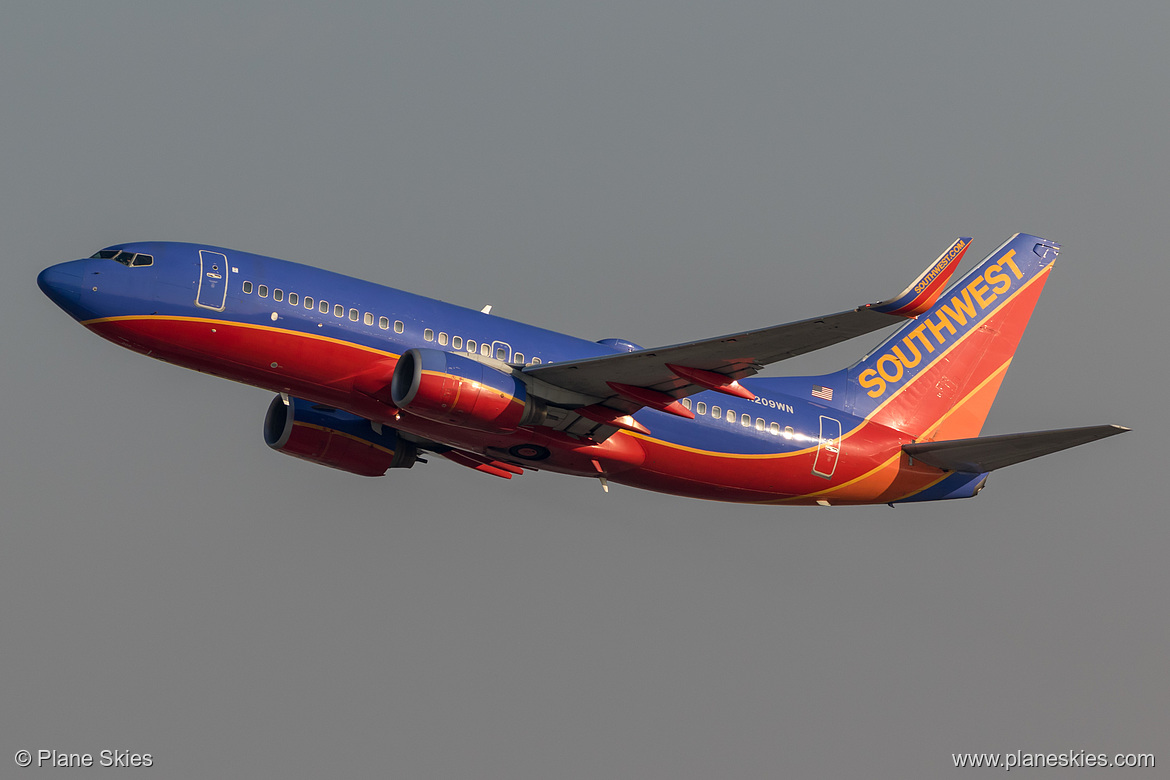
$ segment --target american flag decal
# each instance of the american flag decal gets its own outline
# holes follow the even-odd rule
[[[813,386],[811,392],[812,396],[828,401],[833,400],[833,389],[819,386]]]

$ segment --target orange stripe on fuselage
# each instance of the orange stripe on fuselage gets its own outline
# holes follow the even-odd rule
[[[96,331],[98,327],[110,323],[160,322],[200,324],[212,326],[261,331],[268,333],[293,336],[330,343],[360,350],[385,357],[400,357],[397,353],[366,346],[350,341],[320,334],[316,334],[265,325],[240,322],[233,320],[165,315],[127,315],[99,318],[83,321],[81,325]]]

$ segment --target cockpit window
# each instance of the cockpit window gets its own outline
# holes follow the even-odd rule
[[[118,250],[101,250],[91,257],[91,259],[112,259],[124,265],[136,267],[149,266],[153,264],[153,256],[146,254],[139,254]]]

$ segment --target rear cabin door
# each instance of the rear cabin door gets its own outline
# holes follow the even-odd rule
[[[812,472],[817,475],[827,479],[833,477],[839,456],[841,432],[841,425],[839,421],[833,418],[821,415],[820,420],[820,428],[818,448]]]
[[[224,311],[229,272],[226,256],[221,253],[205,250],[200,250],[200,273],[197,291],[196,304],[202,307],[218,311]]]

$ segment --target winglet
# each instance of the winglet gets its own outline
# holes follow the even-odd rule
[[[939,298],[971,242],[971,238],[959,238],[903,292],[894,298],[864,307],[883,313],[909,318],[913,318],[930,309]]]

